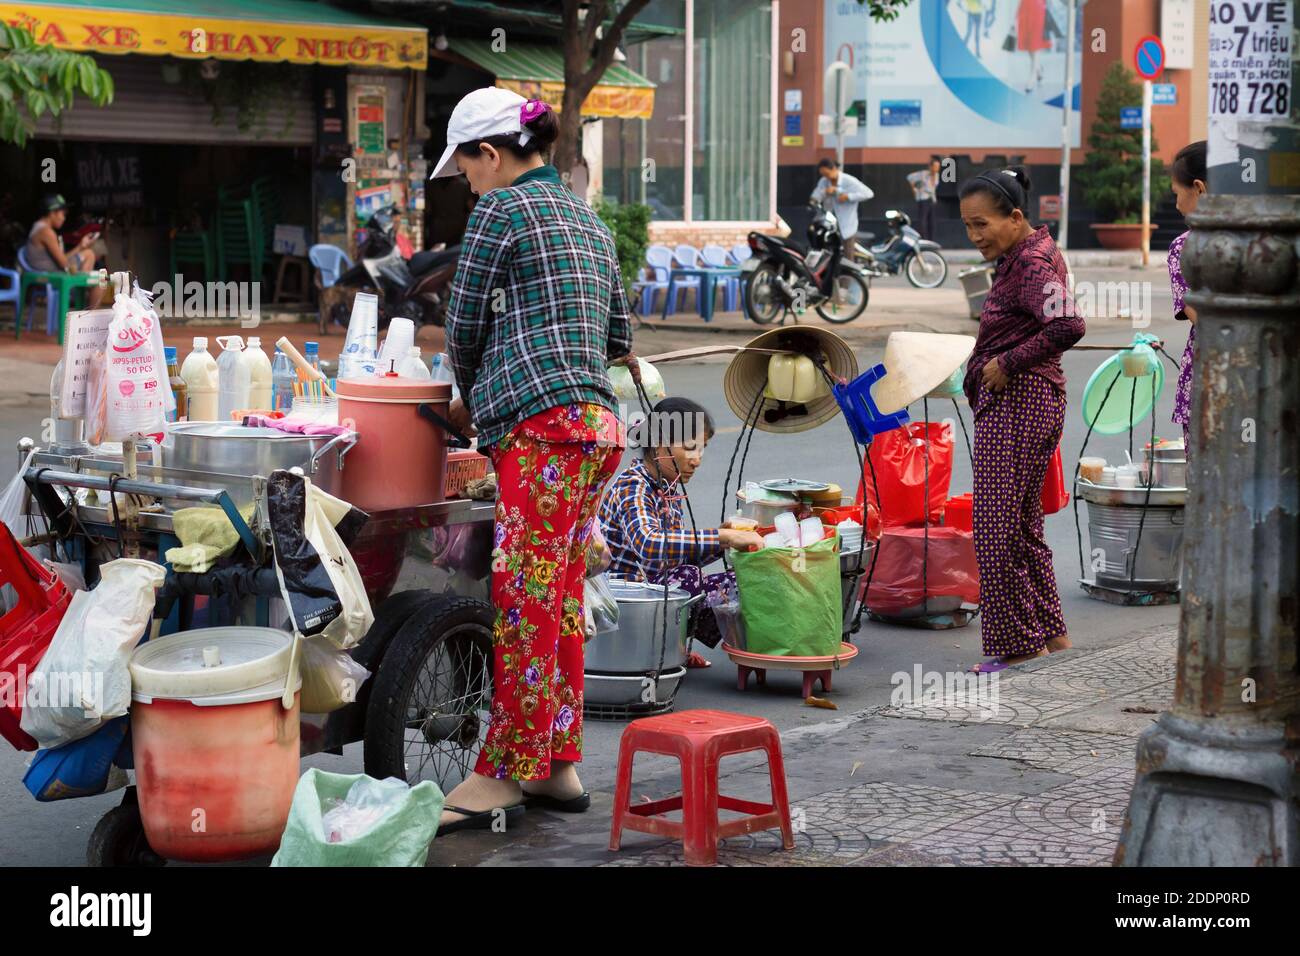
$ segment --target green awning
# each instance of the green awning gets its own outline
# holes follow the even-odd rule
[[[448,38],[449,50],[495,76],[498,86],[514,90],[526,96],[542,98],[557,109],[562,101],[565,75],[562,50],[557,46],[508,42],[503,50],[493,50],[493,41],[461,38]],[[619,118],[650,118],[653,112],[654,84],[622,63],[611,64],[583,105],[582,112],[585,116]]]

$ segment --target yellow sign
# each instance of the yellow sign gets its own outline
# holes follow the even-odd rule
[[[801,135],[797,135],[793,136],[782,136],[782,146],[787,146],[796,147],[804,145],[804,137]]]
[[[654,87],[629,87],[606,85],[596,85],[582,105],[581,114],[601,118],[646,119],[653,117]],[[525,97],[542,99],[558,112],[563,100],[564,86],[562,82],[498,79],[496,85],[516,92]]]
[[[67,6],[0,3],[0,16],[5,22],[28,29],[38,42],[64,49],[97,53],[166,55],[189,59],[219,59],[425,70],[427,55],[427,35],[425,29],[359,24],[354,26],[233,19],[196,12],[161,14]]]

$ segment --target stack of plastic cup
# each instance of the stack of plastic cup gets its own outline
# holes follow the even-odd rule
[[[339,359],[338,378],[353,378],[375,374],[377,369],[378,325],[377,296],[371,293],[356,293],[344,347]]]
[[[393,370],[405,360],[409,353],[410,348],[414,347],[415,331],[414,323],[410,318],[395,317],[391,321],[379,355],[379,371],[383,373]]]

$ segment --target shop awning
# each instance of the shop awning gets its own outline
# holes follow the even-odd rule
[[[0,2],[0,19],[30,29],[37,41],[65,49],[97,53],[166,55],[189,59],[243,60],[376,68],[424,70],[427,60],[427,32],[423,27],[356,13],[309,0],[199,0],[181,5],[173,0],[70,0],[38,2]]]
[[[559,109],[564,92],[564,67],[562,51],[558,47],[509,42],[504,50],[493,50],[493,41],[461,38],[448,38],[449,49],[495,76],[497,86],[513,90],[527,97],[539,97]],[[653,111],[655,85],[622,63],[612,63],[584,102],[581,111],[583,115],[602,118],[651,118]]]

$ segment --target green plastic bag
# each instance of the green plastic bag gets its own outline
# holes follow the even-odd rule
[[[748,652],[785,656],[825,656],[839,653],[842,627],[840,564],[837,534],[804,549],[786,548],[766,548],[753,552],[732,551],[730,555],[735,570]]]
[[[429,845],[436,833],[445,796],[433,781],[423,781],[412,787],[367,778],[364,774],[335,774],[311,768],[301,778],[295,790],[288,820],[280,846],[271,863],[273,867],[327,866],[332,867],[423,867],[426,863]],[[327,841],[323,820],[335,800],[344,801],[357,781],[369,780],[368,789],[373,793],[390,791],[376,822],[357,836],[333,843]]]

